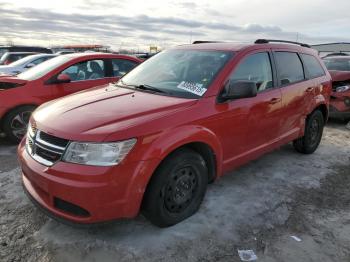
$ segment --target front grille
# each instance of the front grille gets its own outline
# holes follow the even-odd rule
[[[43,132],[40,132],[40,139],[41,139],[51,144],[62,147],[66,147],[69,141],[68,140],[56,137]]]
[[[42,164],[47,166],[51,166],[60,160],[69,142],[68,140],[56,137],[43,132],[34,128],[31,124],[32,132],[28,133],[26,147],[29,154],[37,161]]]

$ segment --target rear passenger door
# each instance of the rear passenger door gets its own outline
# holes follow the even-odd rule
[[[277,72],[278,84],[282,93],[282,107],[283,113],[282,124],[280,130],[280,137],[292,139],[298,135],[303,125],[306,114],[306,106],[311,100],[311,94],[314,87],[314,81],[310,80],[306,82],[304,68],[301,59],[298,53],[290,51],[274,51],[274,57],[276,62]]]
[[[133,69],[135,67],[139,64],[134,61],[133,61],[126,59],[113,59],[111,60],[112,64],[112,76],[116,78],[117,79],[121,78],[123,76]]]

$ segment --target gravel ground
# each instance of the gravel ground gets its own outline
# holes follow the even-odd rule
[[[178,225],[165,229],[156,228],[141,216],[133,220],[121,220],[104,226],[80,229],[63,225],[46,217],[31,204],[22,191],[18,166],[14,147],[0,139],[0,261],[235,261],[240,261],[237,253],[237,249],[252,249],[258,257],[258,261],[350,261],[350,169],[350,132],[342,123],[332,122],[326,127],[322,143],[318,150],[312,155],[302,155],[295,152],[290,144],[249,164],[228,174],[208,187],[207,195],[198,213]],[[297,241],[289,236],[298,236],[302,241]]]

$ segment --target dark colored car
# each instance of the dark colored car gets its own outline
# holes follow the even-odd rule
[[[350,119],[350,56],[333,56],[322,59],[324,62],[332,77],[332,93],[330,103],[330,116],[333,117],[345,120]]]
[[[118,80],[123,75],[139,64],[142,61],[133,57],[120,55],[97,53],[75,53],[56,57],[42,63],[16,76],[10,77],[0,77],[0,129],[4,131],[8,139],[18,143],[26,132],[28,122],[32,111],[41,104],[54,99],[93,87],[110,83]]]
[[[32,46],[17,46],[13,45],[15,46],[0,46],[0,58],[4,53],[9,52],[28,52],[41,53],[45,53],[52,54],[53,53],[51,49],[42,47]]]
[[[253,44],[211,43],[186,45],[166,50],[142,63],[114,84],[98,87],[47,103],[36,110],[32,115],[27,135],[18,148],[24,188],[31,200],[54,217],[78,223],[93,223],[122,218],[133,218],[141,211],[153,224],[163,227],[174,225],[192,215],[198,210],[205,194],[208,182],[212,182],[223,174],[291,141],[297,151],[306,154],[314,153],[321,141],[323,129],[328,117],[328,109],[331,90],[331,80],[330,75],[315,51],[306,45],[272,44],[270,40],[260,40]]]
[[[14,62],[30,55],[33,55],[37,53],[31,52],[7,52],[3,54],[3,55],[0,59],[0,65],[9,65]]]

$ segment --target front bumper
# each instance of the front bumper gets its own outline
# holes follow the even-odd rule
[[[350,118],[350,92],[342,92],[338,93],[334,92],[331,97],[330,104],[330,117],[341,118]]]
[[[24,188],[30,196],[36,203],[56,217],[76,223],[89,224],[103,222],[120,218],[131,218],[136,216],[139,212],[140,207],[143,195],[149,179],[153,172],[156,166],[158,161],[154,160],[136,162],[109,167],[104,167],[86,166],[68,163],[59,162],[51,167],[45,166],[37,162],[29,155],[25,149],[24,139],[18,147],[18,155],[22,170],[22,179]]]

